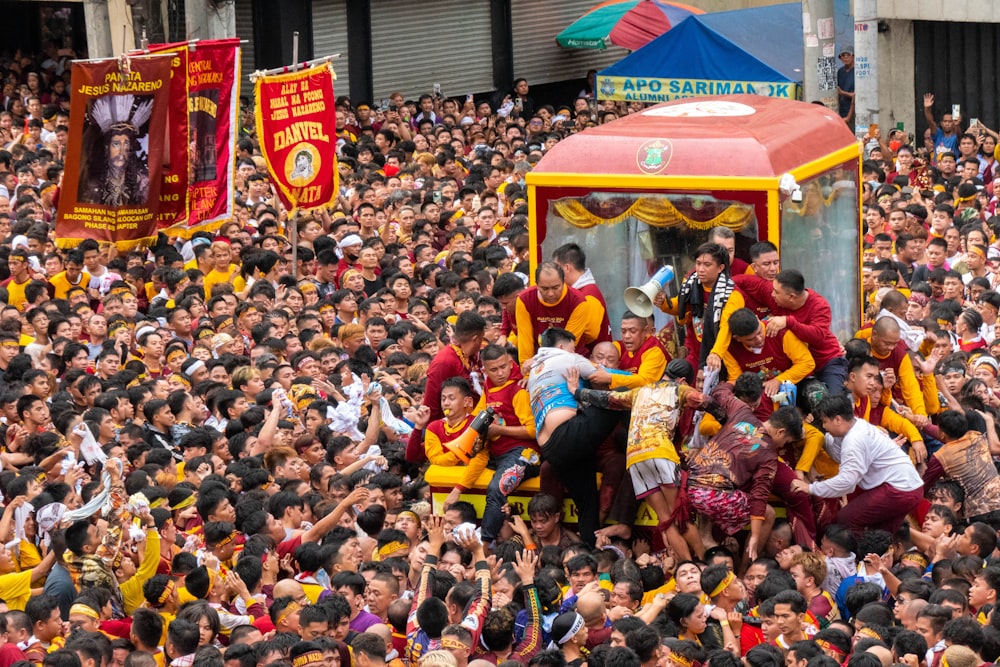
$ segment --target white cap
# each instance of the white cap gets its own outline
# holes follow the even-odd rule
[[[361,237],[357,234],[349,234],[340,241],[339,246],[341,249],[352,246],[357,245],[361,245],[363,242]]]

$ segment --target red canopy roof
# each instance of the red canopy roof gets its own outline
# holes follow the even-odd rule
[[[778,177],[800,166],[857,143],[856,138],[837,114],[823,106],[790,100],[752,95],[731,95],[678,100],[658,105],[570,137],[554,146],[535,167],[532,174],[555,173],[696,176]]]

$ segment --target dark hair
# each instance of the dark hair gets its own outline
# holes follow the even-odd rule
[[[968,647],[977,653],[981,651],[984,641],[983,628],[976,619],[966,616],[952,619],[946,622],[942,630],[942,639],[951,645],[962,645]]]
[[[847,421],[854,420],[854,407],[850,398],[844,394],[839,395],[829,395],[823,398],[817,405],[813,413],[821,419],[832,419],[840,417]]]
[[[808,607],[806,600],[797,590],[786,590],[780,592],[771,599],[775,605],[782,604],[789,605],[792,611],[796,614],[801,614],[805,613]]]
[[[778,647],[768,644],[760,644],[752,648],[745,654],[744,659],[748,667],[784,667],[784,657],[781,651]]]
[[[797,295],[805,292],[805,280],[803,275],[800,271],[792,269],[787,269],[778,272],[775,279],[783,288]]]
[[[683,593],[679,593],[669,601],[665,610],[667,616],[679,630],[683,630],[685,626],[680,622],[685,618],[693,614],[700,604],[699,598],[693,594]]]
[[[167,641],[173,644],[179,654],[177,657],[188,655],[193,653],[197,650],[200,639],[200,627],[195,623],[181,618],[177,618],[170,622],[167,632],[168,637]]]
[[[551,327],[542,332],[540,339],[540,347],[554,347],[561,343],[576,343],[575,335],[565,329],[555,327]]]

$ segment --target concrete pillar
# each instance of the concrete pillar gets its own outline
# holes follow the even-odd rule
[[[803,100],[807,102],[818,101],[827,107],[836,111],[838,106],[837,81],[838,66],[833,4],[833,0],[802,0],[804,54],[803,77]]]
[[[236,36],[235,15],[235,3],[231,2],[222,3],[216,5],[207,0],[185,0],[185,19],[187,34],[187,39],[222,39]]]
[[[855,65],[855,131],[860,138],[867,132],[869,125],[878,123],[880,115],[879,97],[877,20],[875,0],[855,0],[854,7],[855,14],[854,33]]]
[[[108,4],[107,0],[84,0],[84,13],[87,36],[88,58],[101,58],[115,56],[112,41]]]
[[[917,126],[916,121],[917,106],[922,100],[915,102],[914,51],[913,22],[909,20],[884,20],[889,30],[878,35],[878,53],[879,63],[878,72],[880,123],[883,128],[883,137],[886,137],[888,128],[894,127],[897,122],[903,122],[905,131],[915,134]],[[915,147],[922,147],[922,137],[915,137]]]

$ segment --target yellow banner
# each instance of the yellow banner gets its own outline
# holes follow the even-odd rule
[[[801,99],[801,85],[793,83],[734,81],[695,79],[647,78],[606,76],[599,80],[599,98],[603,100],[630,101],[649,103],[660,103],[679,99],[712,95],[749,94],[789,99]]]

